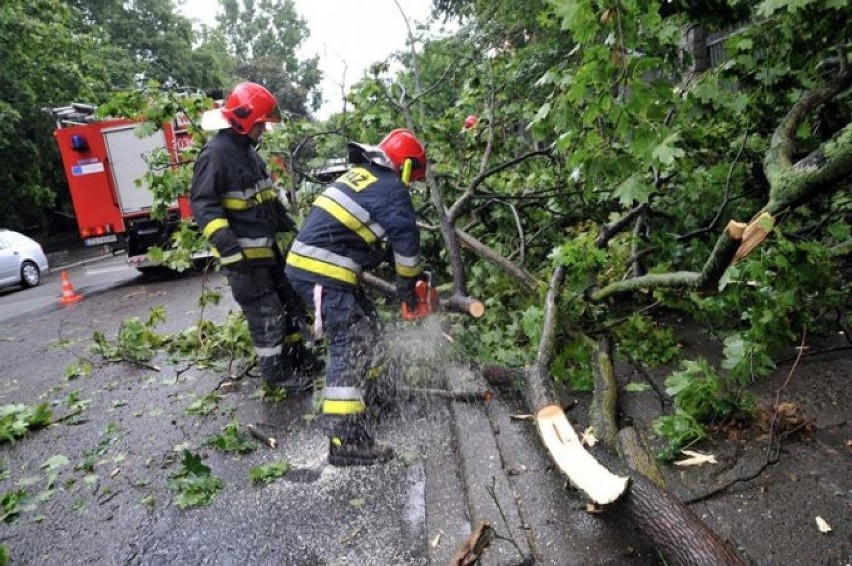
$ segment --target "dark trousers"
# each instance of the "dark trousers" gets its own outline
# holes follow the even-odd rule
[[[360,288],[347,289],[323,286],[321,290],[319,312],[328,349],[323,406],[324,421],[330,435],[345,438],[351,434],[361,434],[366,407],[364,401],[364,389],[367,379],[380,371],[382,360],[381,335],[379,322],[374,305]],[[292,278],[291,283],[311,312],[317,312],[315,299],[317,290],[314,282]]]
[[[304,308],[299,298],[285,276],[283,265],[249,267],[244,265],[240,270],[224,269],[225,273],[235,300],[240,306],[247,323],[255,349],[262,378],[271,384],[281,384],[292,375],[294,349],[303,348],[302,323],[304,316]]]

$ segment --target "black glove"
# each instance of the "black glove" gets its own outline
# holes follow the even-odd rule
[[[408,307],[412,311],[416,310],[418,304],[418,300],[416,295],[415,288],[418,278],[416,277],[411,278],[399,276],[397,275],[396,284],[397,295],[400,302]]]
[[[298,227],[295,222],[289,214],[285,212],[281,212],[279,215],[279,222],[278,231],[287,232],[298,233]]]

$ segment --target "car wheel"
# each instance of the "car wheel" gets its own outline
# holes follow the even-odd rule
[[[30,261],[25,261],[21,267],[21,282],[24,287],[28,288],[37,286],[40,282],[40,272],[38,266],[34,263]]]

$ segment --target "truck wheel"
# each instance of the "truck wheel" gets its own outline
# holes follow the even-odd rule
[[[40,271],[37,265],[30,261],[25,261],[21,266],[21,283],[23,287],[30,288],[39,285],[40,281]]]

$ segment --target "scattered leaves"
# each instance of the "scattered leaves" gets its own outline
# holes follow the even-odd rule
[[[268,484],[285,475],[291,468],[290,462],[279,460],[271,463],[250,468],[249,473],[250,480],[254,483],[263,483]]]
[[[0,442],[4,441],[13,442],[26,434],[28,430],[33,430],[47,426],[51,422],[52,414],[47,402],[32,406],[21,404],[11,404],[0,406]]]
[[[211,436],[206,440],[206,444],[223,452],[227,452],[248,453],[253,451],[258,447],[255,442],[239,431],[239,421],[233,420],[225,425],[221,434]]]
[[[180,469],[168,479],[167,485],[176,494],[173,502],[182,509],[192,506],[208,505],[224,486],[224,482],[219,478],[211,473],[210,468],[203,464],[199,455],[191,453],[187,450],[184,450]]]

